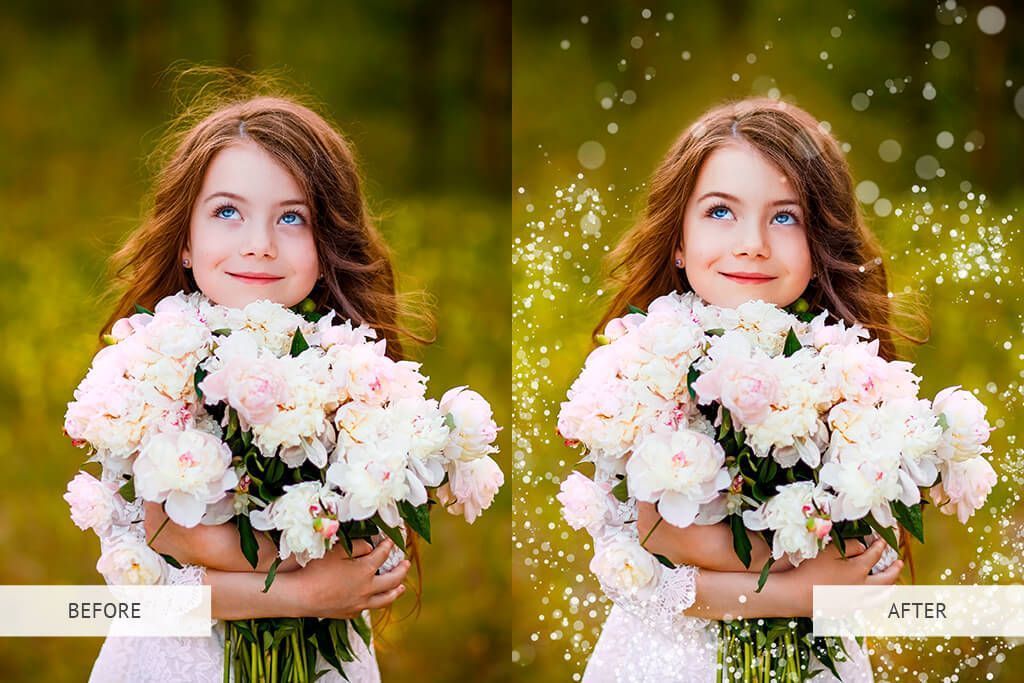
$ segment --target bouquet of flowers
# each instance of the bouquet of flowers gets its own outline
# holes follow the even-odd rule
[[[235,522],[243,553],[254,569],[258,562],[257,531],[267,531],[279,549],[264,590],[269,590],[280,562],[292,555],[302,567],[341,543],[350,553],[353,540],[388,536],[404,551],[407,530],[430,542],[430,507],[439,502],[471,522],[490,505],[504,477],[492,456],[498,429],[485,398],[463,386],[449,390],[439,401],[425,398],[427,380],[415,362],[390,360],[374,329],[318,313],[309,299],[294,310],[263,300],[237,310],[213,304],[201,295],[179,293],[116,323],[67,409],[64,432],[102,466],[99,480],[82,471],[67,486],[72,519],[82,529],[92,528],[101,539],[102,553],[96,568],[110,584],[159,584],[168,578],[168,565],[182,568],[173,557],[156,553],[144,537],[142,500],[162,504],[169,520],[184,527]],[[342,621],[306,618],[253,620],[227,623],[225,672],[233,668],[236,680],[315,680],[317,652],[340,673],[343,661],[353,660],[349,629],[369,644],[370,630],[362,618]]]
[[[694,294],[670,294],[654,300],[646,313],[638,309],[610,322],[562,405],[557,428],[569,446],[583,445],[586,460],[596,464],[595,482],[575,471],[563,484],[560,496],[568,523],[593,533],[597,548],[592,568],[603,582],[634,593],[648,589],[657,572],[637,572],[642,544],[635,529],[609,524],[608,505],[629,497],[655,504],[663,520],[680,527],[726,521],[732,530],[734,550],[745,566],[751,566],[748,530],[761,533],[773,552],[761,571],[758,590],[765,584],[772,563],[785,557],[795,567],[833,542],[844,555],[846,540],[877,534],[897,549],[897,523],[923,543],[922,488],[942,510],[964,522],[983,504],[997,478],[985,456],[991,429],[985,418],[986,408],[970,393],[954,386],[943,390],[931,401],[918,397],[919,379],[908,362],[887,361],[878,355],[878,344],[862,326],[830,321],[827,310],[814,315],[802,299],[787,310],[756,300],[731,309],[708,305]],[[840,639],[811,638],[811,619],[799,619],[794,639],[791,619],[721,623],[720,680],[731,680],[737,669],[759,681],[773,670],[778,680],[809,677],[810,653],[836,675],[835,662],[845,656]]]

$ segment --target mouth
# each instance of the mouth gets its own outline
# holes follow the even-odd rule
[[[778,278],[773,276],[757,273],[746,272],[728,273],[722,272],[719,274],[736,283],[754,285],[767,283]]]
[[[242,272],[238,273],[228,272],[227,274],[233,278],[249,284],[260,285],[275,283],[285,278],[266,273],[250,272]]]

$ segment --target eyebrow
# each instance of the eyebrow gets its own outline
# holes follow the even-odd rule
[[[247,200],[243,196],[228,192],[215,192],[207,196],[204,200],[204,203],[218,197],[223,197],[235,200],[242,203],[247,203]],[[279,202],[276,206],[297,205],[307,206],[307,203],[301,199],[290,199]]]
[[[713,191],[704,194],[697,200],[700,201],[712,197],[720,197],[736,203],[743,204],[742,200],[735,196],[724,192]],[[795,199],[784,199],[772,202],[770,206],[791,205],[800,206],[799,202]]]

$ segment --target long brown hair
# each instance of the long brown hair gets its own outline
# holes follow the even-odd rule
[[[720,146],[738,141],[748,143],[782,171],[796,192],[803,211],[813,269],[819,276],[811,281],[803,296],[814,310],[827,309],[834,317],[865,326],[879,342],[879,354],[888,361],[897,358],[894,336],[916,345],[928,341],[927,322],[911,303],[897,310],[911,327],[925,329],[919,336],[892,324],[898,302],[890,298],[881,245],[866,224],[856,199],[853,180],[846,160],[837,141],[818,120],[798,106],[766,98],[750,98],[718,105],[703,114],[677,138],[653,175],[643,213],[606,258],[606,268],[614,298],[594,332],[599,335],[610,320],[625,314],[631,304],[645,309],[652,300],[671,291],[692,292],[684,270],[674,266],[675,249],[682,244],[684,212],[705,159]],[[909,546],[909,535],[904,531],[901,543],[913,577],[914,571]]]
[[[312,213],[311,222],[323,279],[318,281],[310,295],[319,308],[331,308],[343,317],[372,326],[387,340],[388,354],[395,359],[403,357],[402,340],[426,341],[425,337],[402,324],[400,317],[429,325],[429,317],[422,308],[407,308],[397,292],[390,252],[374,222],[367,205],[354,152],[345,138],[321,115],[292,95],[280,95],[277,82],[231,70],[193,69],[222,79],[218,84],[202,89],[177,117],[158,144],[153,156],[158,165],[143,219],[112,258],[110,295],[117,300],[101,335],[120,318],[130,314],[136,304],[150,308],[162,298],[180,291],[196,292],[196,284],[180,258],[188,240],[190,217],[209,164],[219,151],[242,140],[257,143],[290,171],[302,189]]]
[[[150,158],[156,170],[141,222],[111,258],[109,297],[115,301],[111,315],[99,333],[101,338],[117,320],[132,313],[136,304],[150,309],[161,299],[181,291],[193,292],[198,289],[189,271],[182,265],[182,252],[188,242],[191,213],[210,163],[220,150],[244,140],[254,142],[280,162],[296,179],[312,212],[311,223],[322,276],[310,294],[318,309],[332,309],[345,318],[374,327],[387,341],[387,354],[396,361],[404,357],[403,341],[426,342],[429,336],[406,325],[405,320],[415,322],[418,329],[431,327],[430,313],[419,301],[415,307],[406,303],[419,297],[404,297],[398,293],[390,252],[375,224],[364,196],[356,158],[349,141],[307,100],[291,92],[274,76],[249,74],[233,69],[194,67],[179,71],[175,86],[193,77],[206,81],[189,101],[180,101],[181,111],[162,136]],[[411,534],[406,552],[415,567],[417,606],[422,584],[422,570],[415,538]]]

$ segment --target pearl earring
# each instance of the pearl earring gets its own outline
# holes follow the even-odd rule
[[[677,268],[681,268],[683,264],[682,259],[677,258],[676,260],[675,258],[675,265]]]
[[[186,258],[184,258],[182,262],[183,267],[187,268],[191,268],[191,263],[190,259]]]

